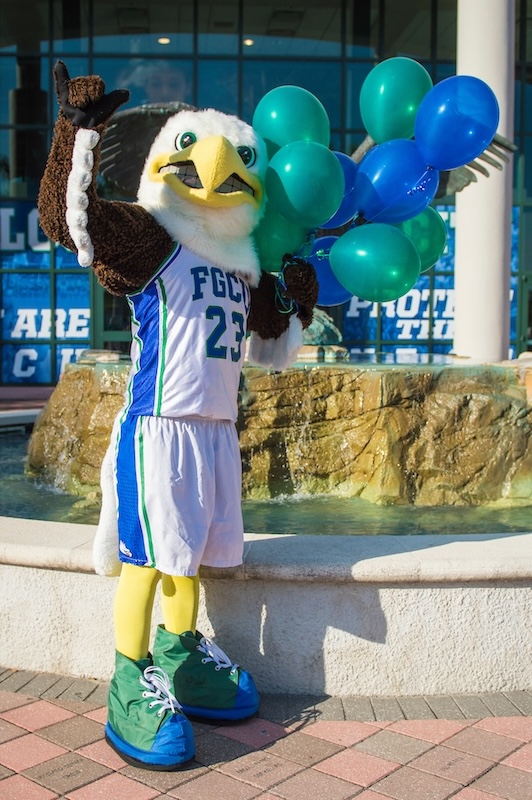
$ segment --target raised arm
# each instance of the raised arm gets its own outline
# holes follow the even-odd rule
[[[124,90],[116,90],[106,95],[104,81],[95,75],[71,79],[63,62],[58,62],[54,70],[57,92],[60,108],[54,131],[54,137],[39,191],[38,206],[41,227],[48,237],[76,253],[81,266],[92,266],[103,286],[115,294],[125,294],[142,286],[175,244],[149,213],[137,204],[117,201],[107,201],[99,197],[97,191],[97,179],[100,155],[100,142],[107,123],[116,109],[128,99],[129,93]],[[132,267],[131,244],[133,232],[136,242],[141,242],[141,253],[137,246]]]

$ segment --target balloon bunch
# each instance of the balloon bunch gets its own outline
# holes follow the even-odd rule
[[[439,171],[463,166],[478,157],[493,140],[499,120],[498,102],[488,84],[472,76],[452,76],[433,86],[429,74],[421,64],[409,58],[399,57],[385,60],[372,69],[362,85],[359,100],[363,124],[375,144],[357,165],[348,155],[329,150],[330,126],[326,111],[316,96],[297,86],[280,86],[266,94],[256,107],[252,125],[267,143],[269,159],[265,183],[267,201],[264,216],[255,234],[263,269],[275,271],[284,253],[307,249],[302,255],[315,266],[320,284],[319,305],[326,306],[346,302],[352,295],[375,302],[393,301],[410,290],[422,272],[433,266],[442,254],[446,243],[446,226],[438,213],[430,206],[439,185]],[[348,229],[335,237],[334,230],[348,225]],[[317,230],[331,231],[331,235],[315,236]]]

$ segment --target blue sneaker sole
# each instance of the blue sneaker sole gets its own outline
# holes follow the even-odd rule
[[[246,719],[253,716],[257,713],[259,706],[258,702],[252,706],[227,709],[217,709],[193,706],[182,704],[183,713],[188,717],[206,721],[211,720],[217,722],[224,722],[222,721],[232,722]]]
[[[112,728],[108,722],[105,727],[105,738],[107,742],[111,747],[126,763],[139,768],[160,771],[175,771],[183,768],[194,758],[194,747],[187,748],[180,759],[176,761],[176,755],[155,754],[149,751],[142,750],[133,746],[121,738]]]

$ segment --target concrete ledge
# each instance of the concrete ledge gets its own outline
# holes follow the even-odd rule
[[[338,536],[246,535],[244,566],[231,570],[203,569],[199,628],[205,633],[215,635],[232,657],[252,671],[262,691],[276,693],[350,695],[409,695],[525,690],[532,687],[530,612],[532,605],[532,533],[453,536]],[[91,560],[94,526],[0,517],[0,578],[4,621],[0,629],[0,650],[4,666],[109,680],[113,666],[112,604],[117,580],[94,575]],[[153,624],[162,618],[157,600]]]
[[[315,536],[283,534],[245,534],[244,565],[231,569],[203,568],[202,577],[213,579],[375,583],[482,582],[487,580],[532,581],[532,533],[445,535]],[[6,564],[94,574],[92,563],[92,545],[95,528],[91,525],[25,519],[0,516],[0,564]]]
[[[0,428],[20,426],[32,426],[43,409],[37,408],[30,409],[26,408],[27,409],[7,410],[0,411]]]

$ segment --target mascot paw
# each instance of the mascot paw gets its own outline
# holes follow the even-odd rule
[[[285,295],[297,305],[297,315],[305,329],[312,323],[313,310],[318,298],[318,283],[316,273],[312,265],[300,258],[285,254],[283,258],[283,265],[281,273],[284,284],[283,288]]]
[[[84,128],[94,128],[105,123],[113,114],[119,106],[128,101],[130,94],[128,90],[116,90],[106,94],[104,81],[97,76],[79,77],[71,80],[66,65],[59,60],[54,69],[56,89],[61,109],[74,126]]]

